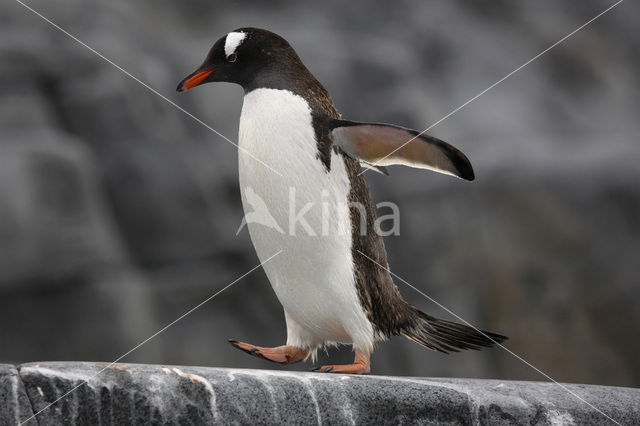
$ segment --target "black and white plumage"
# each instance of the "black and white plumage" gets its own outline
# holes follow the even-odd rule
[[[272,361],[288,363],[304,359],[324,345],[336,343],[352,344],[356,352],[354,365],[322,367],[321,371],[364,373],[369,372],[369,358],[375,341],[403,335],[431,349],[446,352],[484,347],[505,340],[503,336],[428,316],[403,300],[388,271],[387,256],[382,238],[375,231],[375,214],[367,184],[361,173],[361,164],[386,173],[385,166],[397,164],[433,170],[471,181],[474,175],[470,162],[462,152],[440,140],[399,126],[342,120],[328,93],[304,65],[288,42],[274,33],[257,28],[241,28],[226,35],[214,44],[202,65],[178,84],[178,92],[204,83],[219,81],[240,84],[245,92],[239,129],[239,172],[242,201],[247,213],[247,194],[263,199],[271,216],[280,226],[272,227],[259,223],[247,223],[251,238],[261,262],[282,249],[280,254],[263,266],[284,311],[287,327],[287,342],[285,346],[266,348],[233,341],[234,346]],[[291,223],[291,203],[300,206],[312,203],[327,208],[306,211],[305,218],[311,229],[283,230]],[[364,206],[364,219],[359,210],[348,208],[351,202]],[[256,158],[277,170],[281,175],[260,164]],[[360,233],[363,218],[366,232]]]

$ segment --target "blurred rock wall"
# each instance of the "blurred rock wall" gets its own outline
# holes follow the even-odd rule
[[[0,4],[0,361],[17,363],[35,360],[113,360],[257,264],[247,232],[234,236],[242,217],[236,167],[237,149],[14,1]],[[392,177],[368,175],[375,201],[395,201],[401,208],[401,236],[386,239],[392,270],[473,324],[511,336],[507,347],[559,381],[639,386],[640,312],[638,305],[640,237],[639,48],[634,19],[640,11],[637,3],[625,2],[618,7],[430,131],[457,146],[470,156],[479,179],[472,185],[428,172],[392,168]],[[210,85],[181,96],[173,92],[178,81],[198,65],[215,39],[240,26],[261,26],[285,36],[328,89],[345,117],[356,120],[392,122],[422,130],[610,5],[603,1],[514,3],[508,2],[275,2],[140,2],[62,0],[54,3],[32,0],[30,6],[234,141],[243,91],[230,85]],[[126,361],[236,367],[268,367],[262,362],[235,352],[224,340],[231,337],[266,345],[282,344],[286,336],[282,312],[263,272],[258,270],[127,357]],[[410,342],[397,339],[379,345],[373,357],[373,373],[544,380],[542,376],[501,349],[445,356],[428,352]],[[398,286],[409,301],[435,316],[451,316],[400,282]],[[330,352],[332,359],[347,361],[352,355],[346,349]]]

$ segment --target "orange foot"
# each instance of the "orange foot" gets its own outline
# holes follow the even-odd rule
[[[356,349],[355,354],[355,359],[353,364],[341,365],[327,365],[315,368],[311,371],[318,372],[332,373],[353,374],[368,374],[370,371],[370,354],[364,352]]]
[[[288,364],[298,362],[306,358],[308,351],[292,346],[281,346],[270,348],[257,346],[242,342],[238,342],[234,340],[229,340],[232,346],[254,356],[260,357],[266,360],[282,364]]]

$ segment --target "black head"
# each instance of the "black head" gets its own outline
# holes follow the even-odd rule
[[[239,84],[247,92],[256,88],[285,88],[302,80],[311,78],[315,80],[303,64],[294,50],[285,39],[276,34],[266,30],[255,28],[240,28],[219,39],[210,50],[203,64],[179,83],[176,91],[180,92],[202,84],[212,82],[227,82]]]

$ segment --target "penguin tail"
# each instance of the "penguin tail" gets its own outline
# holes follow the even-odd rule
[[[445,353],[456,352],[467,349],[478,350],[484,347],[489,347],[502,342],[508,339],[507,337],[496,333],[481,330],[465,325],[433,317],[422,312],[414,308],[418,317],[416,323],[413,327],[402,332],[404,336],[425,347],[434,350]]]

